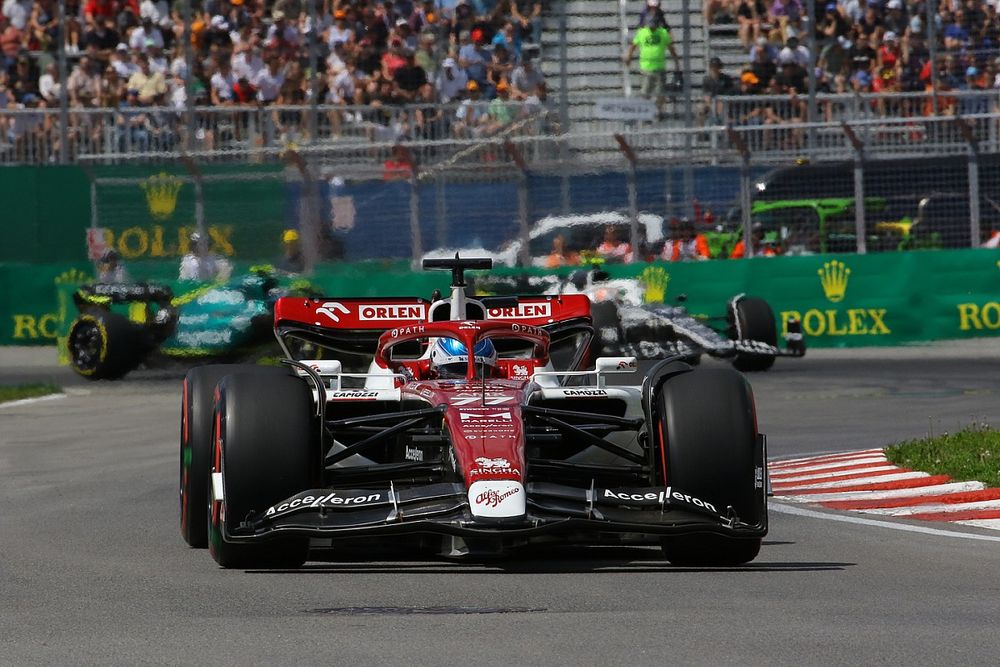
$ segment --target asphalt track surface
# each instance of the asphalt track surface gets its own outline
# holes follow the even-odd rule
[[[65,382],[71,393],[62,399],[0,409],[0,664],[286,664],[307,665],[567,664],[582,665],[723,664],[799,665],[830,664],[995,664],[1000,647],[1000,531],[942,528],[932,534],[904,530],[918,522],[888,519],[871,525],[828,520],[850,516],[842,513],[791,514],[772,504],[771,530],[759,558],[747,567],[719,570],[671,568],[655,549],[578,548],[529,553],[503,562],[467,563],[393,555],[343,557],[290,572],[227,571],[217,568],[206,552],[187,549],[178,534],[176,492],[180,374],[143,371],[123,382],[87,384],[75,381],[37,352],[0,351],[0,384],[49,377]],[[804,360],[780,360],[772,372],[753,376],[761,429],[768,433],[771,458],[866,448],[998,416],[1000,343],[986,342],[893,350],[813,351]]]

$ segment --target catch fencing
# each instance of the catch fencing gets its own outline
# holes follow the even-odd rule
[[[143,169],[125,180],[96,179],[94,225],[105,226],[108,220],[134,220],[152,217],[140,183],[167,164],[187,188],[193,223],[211,227],[222,216],[249,238],[260,232],[251,220],[268,216],[270,240],[289,227],[304,230],[312,261],[390,259],[417,261],[431,251],[478,250],[499,253],[515,246],[516,264],[543,266],[548,262],[555,238],[574,225],[590,225],[589,233],[575,234],[569,252],[577,258],[601,244],[601,219],[617,227],[618,239],[640,250],[621,259],[635,261],[664,256],[663,242],[678,231],[677,222],[686,217],[708,240],[713,258],[728,258],[741,238],[752,254],[798,254],[976,247],[1000,232],[1000,115],[982,114],[976,116],[859,120],[850,122],[662,130],[635,127],[616,132],[556,135],[504,132],[492,137],[439,139],[413,142],[369,141],[332,146],[245,149],[248,166],[238,178],[241,186],[219,196],[217,207],[205,204],[231,175],[198,179],[194,165],[210,166],[216,151],[131,156],[116,168],[101,165],[105,158],[83,161],[95,169]],[[271,210],[245,198],[261,181],[278,183],[269,195],[282,204]],[[131,203],[113,194],[110,186],[130,189]],[[597,213],[605,217],[587,224],[579,220]]]

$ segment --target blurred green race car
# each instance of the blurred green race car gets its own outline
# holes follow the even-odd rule
[[[67,344],[69,362],[75,372],[89,379],[118,379],[143,363],[156,364],[167,360],[200,361],[230,361],[265,355],[268,347],[278,348],[273,332],[273,305],[279,297],[298,294],[307,296],[313,293],[308,281],[278,275],[270,266],[251,268],[251,272],[225,282],[205,285],[176,297],[168,286],[145,283],[96,283],[83,286],[74,293],[73,299],[79,313],[68,329]]]

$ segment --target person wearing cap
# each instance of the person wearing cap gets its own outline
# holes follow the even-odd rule
[[[128,272],[117,251],[109,248],[104,251],[98,261],[97,266],[97,282],[102,283],[126,283],[130,280]]]
[[[840,37],[845,37],[850,31],[850,25],[839,9],[837,3],[832,0],[826,3],[823,14],[818,18],[817,27],[818,32],[823,36],[823,41],[834,41]]]
[[[226,258],[216,255],[210,251],[210,239],[197,232],[190,234],[188,246],[189,252],[182,257],[179,270],[179,281],[196,281],[205,282],[226,280],[231,276],[232,266]]]
[[[278,270],[288,274],[301,274],[305,269],[305,259],[302,252],[299,232],[295,229],[290,228],[283,231],[281,239],[282,243],[282,257],[275,263]]]
[[[114,69],[120,78],[126,81],[136,72],[139,71],[139,67],[132,61],[127,44],[123,43],[119,43],[111,53],[108,66]]]
[[[794,36],[790,36],[786,41],[785,47],[778,53],[778,61],[779,65],[784,65],[788,63],[793,63],[803,68],[808,68],[810,64],[810,54],[808,49],[800,43],[798,37]]]
[[[482,132],[483,125],[489,120],[486,104],[481,99],[481,90],[479,84],[474,80],[470,79],[467,84],[467,96],[456,111],[453,129],[456,136],[460,138],[478,137]]]
[[[491,134],[496,133],[513,121],[515,110],[510,100],[510,87],[506,79],[501,79],[496,86],[496,97],[490,101],[487,109],[488,121],[486,125],[486,133]]]
[[[173,22],[171,18],[170,3],[165,0],[143,0],[140,4],[139,11],[140,19],[144,20],[148,19],[154,25],[160,29],[165,38],[173,33]]]
[[[640,69],[643,76],[641,93],[644,97],[656,100],[658,107],[662,113],[665,100],[665,75],[667,64],[667,54],[668,49],[673,60],[676,73],[680,75],[680,62],[670,32],[662,22],[657,21],[652,25],[645,25],[638,30],[624,58],[626,69],[630,66],[637,49],[639,50]]]
[[[467,75],[452,56],[444,59],[435,79],[435,88],[440,100],[445,104],[459,99],[466,89],[469,80]]]
[[[284,54],[292,55],[297,51],[301,41],[301,36],[297,27],[286,15],[281,9],[273,9],[272,14],[272,23],[266,34],[265,42],[268,47],[279,51]]]
[[[774,240],[768,239],[765,233],[763,224],[759,221],[752,224],[751,231],[751,244],[755,257],[763,256],[766,257],[771,257],[779,255],[781,251],[780,245]],[[741,237],[733,247],[729,254],[729,259],[738,259],[746,257],[746,245]]]
[[[347,20],[347,12],[342,8],[337,8],[334,13],[334,22],[327,31],[326,38],[328,48],[333,51],[337,43],[353,45],[355,39],[354,30],[349,27]]]
[[[477,28],[470,32],[468,37],[459,50],[458,64],[464,69],[469,79],[477,82],[481,86],[487,82],[487,71],[490,55],[484,48],[485,37],[481,28]]]

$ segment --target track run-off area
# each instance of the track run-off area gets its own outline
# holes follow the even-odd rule
[[[63,664],[457,664],[661,665],[666,664],[994,664],[1000,651],[1000,531],[981,524],[915,519],[910,512],[871,511],[856,498],[829,498],[840,486],[807,500],[782,494],[860,462],[882,469],[877,476],[894,477],[877,454],[885,444],[1000,419],[1000,339],[891,349],[811,350],[803,360],[780,359],[768,373],[752,375],[760,428],[767,434],[775,491],[771,504],[771,529],[758,559],[744,567],[716,570],[671,567],[653,548],[538,548],[501,561],[469,562],[422,558],[403,552],[349,552],[290,571],[221,571],[205,552],[188,549],[179,535],[176,494],[181,372],[140,371],[117,383],[86,383],[55,364],[52,350],[0,349],[0,383],[54,380],[67,388],[66,397],[0,407],[0,665]]]

